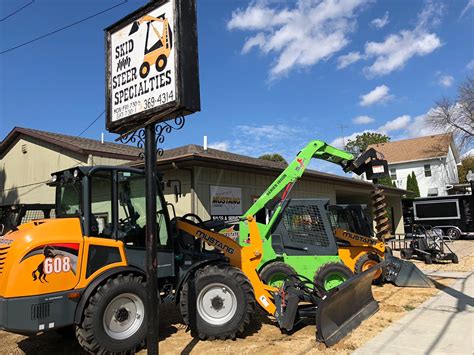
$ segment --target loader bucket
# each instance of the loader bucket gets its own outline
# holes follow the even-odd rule
[[[392,283],[397,286],[402,287],[410,287],[429,288],[434,287],[432,282],[416,265],[411,262],[404,260],[398,258],[393,256],[385,256],[386,267],[385,280]]]
[[[328,346],[332,346],[361,324],[364,320],[368,318],[378,311],[379,307],[372,294],[372,281],[375,273],[383,264],[381,263],[353,277],[331,290],[328,295],[318,306],[316,316],[317,340],[323,342]]]
[[[137,32],[139,28],[139,23],[140,22],[136,21],[132,24],[131,31],[130,29],[129,35],[131,35]]]

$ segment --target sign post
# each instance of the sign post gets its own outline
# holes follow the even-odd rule
[[[159,186],[156,173],[157,143],[163,143],[162,131],[170,132],[172,127],[164,122],[171,119],[184,125],[184,116],[200,110],[196,13],[195,0],[160,0],[152,2],[128,15],[105,30],[106,42],[106,127],[111,132],[120,134],[128,142],[136,142],[140,148],[145,148],[146,208],[146,279],[147,294],[146,307],[147,341],[148,354],[158,354],[158,314],[159,308],[157,241],[158,229],[156,217],[156,199]]]

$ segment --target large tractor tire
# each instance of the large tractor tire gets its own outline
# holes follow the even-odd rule
[[[380,263],[380,259],[378,255],[371,253],[365,253],[358,258],[355,264],[355,274],[359,274]],[[384,273],[381,267],[374,275],[373,284],[379,285],[383,283],[383,277]]]
[[[146,289],[142,277],[131,274],[121,275],[108,279],[106,283],[98,287],[96,291],[91,295],[85,308],[82,322],[76,326],[76,336],[79,343],[84,349],[93,354],[124,353],[134,353],[145,345],[146,337],[146,321],[145,317]]]
[[[276,287],[280,287],[287,278],[293,275],[296,275],[296,271],[288,265],[282,262],[274,262],[267,265],[261,270],[260,275],[261,280],[266,284],[270,286]]]
[[[346,266],[341,263],[334,262],[325,264],[318,269],[315,276],[314,281],[317,284],[321,285],[324,289],[328,291],[333,288],[338,286],[353,276],[353,272]]]
[[[182,287],[180,298],[180,309],[184,321],[191,329],[191,334],[202,340],[227,339],[233,339],[242,334],[250,322],[251,316],[254,311],[256,302],[252,286],[246,276],[237,268],[224,264],[209,265],[197,271],[193,277]]]

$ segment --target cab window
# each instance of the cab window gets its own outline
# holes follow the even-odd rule
[[[130,172],[118,172],[118,238],[123,239],[126,245],[138,247],[145,247],[146,225],[146,208],[145,185],[145,178],[142,174],[138,174]],[[164,213],[161,199],[157,196],[157,222],[159,231],[158,246],[167,246],[169,242],[168,238],[167,223]]]
[[[112,171],[98,171],[93,174],[91,178],[91,213],[90,232],[91,236],[97,236],[109,238],[112,237],[112,200]]]

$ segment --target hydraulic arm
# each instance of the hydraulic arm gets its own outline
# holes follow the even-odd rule
[[[356,157],[351,153],[339,149],[319,140],[313,140],[303,148],[289,165],[274,181],[242,217],[245,218],[253,216],[262,209],[266,207],[270,209],[275,208],[270,220],[265,226],[262,235],[267,237],[275,222],[281,214],[284,204],[296,181],[301,178],[312,158],[319,159],[340,165],[344,172],[353,172],[359,175],[366,173],[368,179],[375,179],[388,175],[387,160],[380,159],[377,152],[372,148],[368,150]],[[239,228],[240,232],[240,242],[246,242],[248,234],[248,226],[241,222]],[[281,197],[277,198],[281,192]]]

